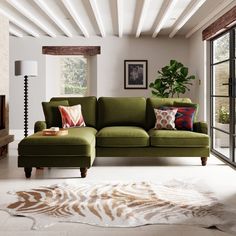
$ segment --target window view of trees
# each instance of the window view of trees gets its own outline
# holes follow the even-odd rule
[[[88,77],[87,60],[86,58],[76,56],[78,57],[65,57],[61,58],[61,94],[64,95],[74,95],[85,96],[87,92],[88,86]]]
[[[213,50],[214,54],[213,63],[214,63],[229,59],[229,33],[227,33],[213,42]]]

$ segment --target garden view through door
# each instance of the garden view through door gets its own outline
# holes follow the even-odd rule
[[[235,161],[234,157],[235,137],[235,125],[234,127],[235,119],[235,30],[233,29],[226,33],[216,38],[211,41],[211,131],[212,151],[225,159],[227,159],[231,162]]]

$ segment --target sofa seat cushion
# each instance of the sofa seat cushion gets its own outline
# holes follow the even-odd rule
[[[96,129],[89,127],[82,127],[78,128],[68,128],[68,135],[62,136],[42,136],[42,132],[38,132],[32,135],[25,138],[19,143],[18,148],[19,155],[27,156],[28,155],[49,155],[47,156],[54,155],[67,155],[86,156],[90,156],[94,150],[95,146],[95,140],[96,142],[95,136],[97,132]]]
[[[209,146],[209,136],[205,134],[190,131],[178,130],[160,130],[151,129],[149,132],[151,146],[158,147],[205,147]]]
[[[98,132],[96,136],[97,142],[97,146],[102,147],[144,147],[149,146],[149,137],[146,131],[143,129],[139,127],[127,126],[113,126],[111,127],[107,127],[103,128]]]

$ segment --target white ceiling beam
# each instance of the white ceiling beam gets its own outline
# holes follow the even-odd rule
[[[121,38],[123,35],[123,0],[119,0],[115,1],[117,2],[117,8],[118,24],[118,36]]]
[[[197,11],[206,1],[207,0],[198,0],[191,2],[184,12],[180,17],[176,25],[168,37],[173,38],[175,35],[186,23]]]
[[[167,4],[165,3],[167,2],[163,1],[163,4],[166,4],[166,6],[160,14],[161,16],[159,20],[158,19],[158,24],[157,24],[153,34],[152,37],[155,38],[159,33],[166,21],[170,16],[170,14],[178,0],[169,0]]]
[[[44,0],[34,0],[35,3],[43,10],[56,25],[64,32],[66,36],[70,37],[74,36],[72,34],[64,24],[61,20],[54,12]]]
[[[24,36],[22,32],[11,25],[9,25],[9,30],[10,34],[11,34],[18,37],[23,37]]]
[[[0,13],[9,19],[9,21],[16,25],[23,30],[34,37],[38,37],[40,36],[33,28],[23,21],[22,22],[21,18],[12,13],[6,8],[2,6],[0,6]]]
[[[140,37],[141,32],[144,22],[147,12],[150,2],[150,0],[143,0],[143,3],[141,13],[139,20],[139,21],[136,33],[136,38]]]
[[[89,0],[90,5],[93,11],[93,13],[94,15],[98,26],[102,37],[105,37],[106,36],[104,27],[102,21],[100,13],[98,8],[97,1],[95,0]]]
[[[73,5],[70,0],[62,0],[63,3],[66,8],[70,14],[73,18],[76,23],[82,32],[85,37],[88,38],[89,36],[89,34],[82,22],[82,21],[76,11],[74,6]]]
[[[10,4],[17,10],[22,14],[29,19],[45,32],[50,36],[52,37],[56,37],[56,34],[49,29],[46,25],[42,23],[42,19],[40,19],[29,10],[23,6],[23,4],[18,1],[20,0],[8,0],[6,1]]]
[[[209,13],[207,17],[206,17],[201,21],[192,29],[187,33],[185,37],[188,38],[201,28],[204,26],[212,19],[216,16],[224,9],[230,4],[236,0],[225,0],[227,1],[222,1],[213,11]]]

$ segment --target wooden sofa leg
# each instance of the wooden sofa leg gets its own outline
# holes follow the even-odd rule
[[[87,168],[82,168],[81,166],[80,170],[81,174],[81,178],[85,178],[87,174]]]
[[[201,160],[202,166],[206,166],[207,162],[207,157],[201,157]]]
[[[25,177],[28,178],[30,178],[31,177],[32,167],[25,167],[24,169],[25,173]]]

